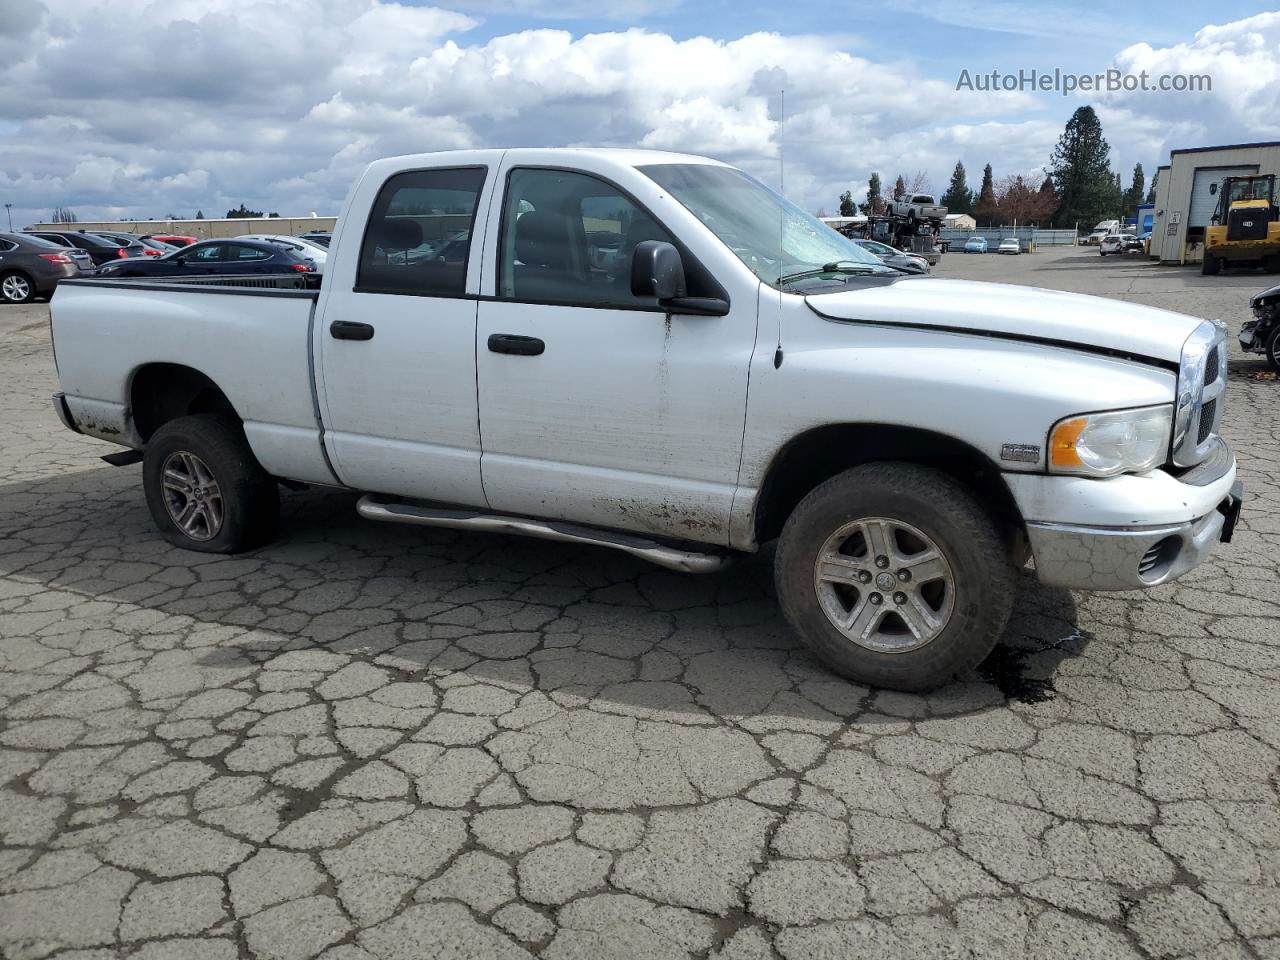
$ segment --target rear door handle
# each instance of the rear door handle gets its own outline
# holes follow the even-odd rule
[[[541,355],[545,349],[545,342],[539,338],[510,334],[491,334],[487,341],[488,348],[491,352],[525,356],[534,356]]]
[[[331,323],[330,330],[331,336],[336,339],[345,340],[367,341],[373,338],[376,329],[370,324],[358,322],[337,320]]]

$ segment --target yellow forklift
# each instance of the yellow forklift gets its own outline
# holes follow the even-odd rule
[[[1216,275],[1223,267],[1260,264],[1269,272],[1280,270],[1280,210],[1277,206],[1275,194],[1276,175],[1226,177],[1219,186],[1217,205],[1209,226],[1205,227],[1202,275]]]

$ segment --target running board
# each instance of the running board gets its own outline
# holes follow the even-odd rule
[[[686,573],[715,573],[725,568],[735,560],[731,554],[687,551],[630,535],[562,522],[489,514],[473,511],[382,501],[366,494],[357,503],[357,512],[366,519],[527,536],[535,538],[600,546],[619,550],[669,569]]]

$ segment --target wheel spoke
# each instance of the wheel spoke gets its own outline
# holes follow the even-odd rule
[[[910,570],[912,581],[916,583],[925,583],[948,576],[948,568],[942,556],[935,550],[927,550],[901,559],[899,564],[900,568]]]
[[[177,491],[185,494],[191,492],[192,486],[187,477],[183,476],[180,472],[169,466],[164,473],[163,484],[165,488]]]
[[[939,626],[936,614],[917,594],[913,593],[908,595],[907,603],[896,606],[895,610],[910,630],[917,640],[929,638],[935,633]]]
[[[871,604],[863,594],[850,612],[850,616],[844,627],[846,632],[859,639],[865,640],[877,629],[884,614],[883,606]]]
[[[872,561],[878,556],[894,557],[897,553],[896,542],[892,530],[886,521],[877,519],[862,521],[861,527],[867,546],[869,556]]]
[[[220,498],[210,499],[206,501],[204,510],[207,522],[207,530],[211,535],[220,529],[222,521],[222,503]]]
[[[827,553],[820,561],[818,576],[821,580],[839,583],[860,584],[858,574],[862,567],[863,561],[833,553]]]
[[[201,511],[199,504],[193,500],[189,500],[183,507],[181,511],[175,519],[177,524],[188,534],[195,532],[197,520]]]

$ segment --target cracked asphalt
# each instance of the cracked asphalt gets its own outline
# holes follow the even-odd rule
[[[285,493],[281,538],[253,554],[217,558],[172,549],[151,528],[136,467],[108,468],[97,457],[116,448],[63,431],[47,399],[56,386],[43,304],[0,308],[0,375],[6,412],[0,438],[0,957],[45,958],[418,960],[422,958],[843,958],[1280,957],[1280,692],[1280,487],[1277,478],[1277,390],[1261,359],[1233,353],[1226,429],[1249,493],[1236,541],[1183,581],[1145,593],[1086,594],[1044,589],[1027,577],[1003,643],[975,676],[926,697],[873,691],[836,679],[799,648],[777,616],[767,555],[712,578],[683,577],[610,552],[544,542],[364,523],[346,493]],[[1258,273],[1217,277],[1069,249],[1016,257],[947,255],[938,272],[1102,294],[1242,322],[1248,296],[1272,281]]]

